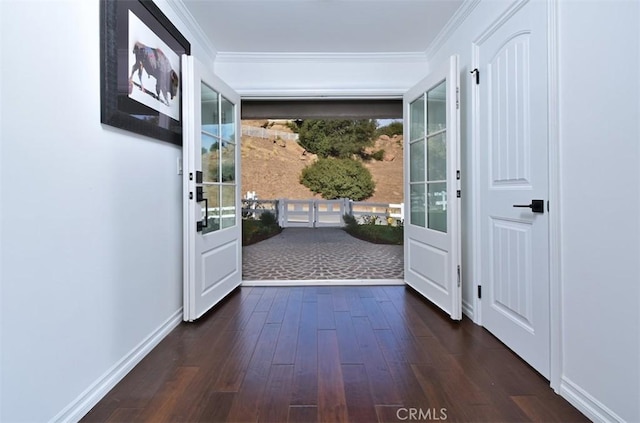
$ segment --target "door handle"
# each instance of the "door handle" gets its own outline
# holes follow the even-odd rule
[[[208,227],[208,199],[203,199],[203,200],[205,204],[205,215],[203,221],[198,221],[197,224],[197,231],[199,232]]]
[[[513,207],[518,208],[530,208],[533,213],[544,213],[544,200],[533,200],[532,199],[531,204],[525,205],[513,205]]]
[[[204,224],[203,221],[198,221],[197,224],[197,231],[200,232],[205,228],[208,227],[208,199],[204,197],[203,191],[203,187],[196,187],[196,202],[204,202],[205,204],[205,211]]]

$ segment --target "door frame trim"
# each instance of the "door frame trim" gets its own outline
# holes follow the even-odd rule
[[[548,159],[549,203],[553,206],[549,213],[549,243],[548,247],[549,263],[550,386],[556,393],[560,391],[563,367],[562,356],[562,311],[561,212],[560,138],[559,133],[559,91],[558,0],[548,0],[547,5],[547,69],[548,85],[547,89]],[[482,326],[482,302],[475,294],[481,284],[481,249],[476,241],[481,240],[480,193],[480,131],[479,112],[480,102],[478,85],[473,85],[471,92],[471,134],[473,142],[471,148],[472,197],[470,203],[473,226],[471,244],[477,246],[473,249],[471,261],[472,268],[470,273],[473,287],[473,306],[474,310],[473,321]],[[510,18],[527,4],[531,0],[516,0],[472,42],[472,69],[479,66],[479,46]]]
[[[559,92],[560,75],[559,64],[559,38],[558,0],[548,0],[547,4],[548,78],[548,115],[549,169],[549,202],[552,206],[549,215],[549,251],[550,315],[550,385],[558,393],[560,392],[563,368],[562,355],[562,274],[561,203],[561,183],[560,160],[561,154]]]

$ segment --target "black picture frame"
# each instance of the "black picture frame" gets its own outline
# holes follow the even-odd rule
[[[106,124],[182,146],[182,104],[180,55],[190,53],[190,43],[151,0],[100,0],[101,62],[101,122]],[[141,31],[143,39],[152,40],[146,44],[136,41],[132,49],[132,44]]]

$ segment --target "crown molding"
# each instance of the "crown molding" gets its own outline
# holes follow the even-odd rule
[[[212,63],[215,61],[218,53],[214,46],[183,2],[182,0],[166,0],[162,2],[167,5],[187,27],[195,39],[195,42],[202,46],[205,49],[204,54],[206,54]],[[153,0],[157,2],[159,0]]]
[[[361,63],[388,63],[393,64],[397,63],[418,62],[426,62],[426,56],[424,52],[387,52],[365,53],[314,53],[294,52],[290,53],[276,52],[218,52],[216,58],[217,63],[298,63],[334,63],[338,62]]]
[[[318,100],[324,99],[329,100],[344,100],[367,99],[385,100],[394,99],[401,99],[406,89],[402,87],[398,88],[378,88],[356,89],[306,89],[286,88],[266,89],[246,87],[237,89],[238,94],[243,98],[251,99],[270,100],[292,99],[301,100],[307,99]]]
[[[429,63],[432,60],[433,56],[462,24],[466,19],[480,3],[482,0],[465,0],[464,2],[449,20],[428,47],[424,53]]]

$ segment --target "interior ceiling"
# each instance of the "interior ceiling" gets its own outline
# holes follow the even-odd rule
[[[407,53],[424,52],[464,0],[242,0],[182,0],[187,8],[219,53]]]

